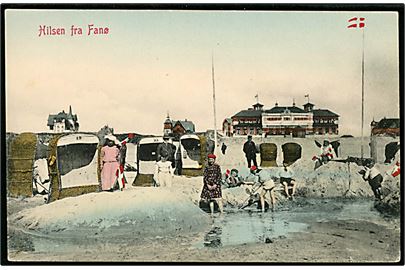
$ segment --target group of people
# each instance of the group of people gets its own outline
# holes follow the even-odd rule
[[[225,174],[225,179],[223,179],[220,166],[215,161],[217,157],[213,154],[207,155],[208,163],[203,172],[203,187],[200,198],[209,204],[212,216],[214,212],[214,203],[216,203],[221,214],[223,213],[222,190],[222,186],[225,186],[229,188],[238,187],[242,185],[252,186],[246,189],[251,197],[258,194],[262,213],[266,210],[266,196],[269,195],[271,202],[272,210],[274,212],[276,203],[275,188],[275,179],[279,178],[280,182],[283,186],[287,198],[294,199],[296,187],[296,181],[293,172],[286,162],[284,163],[281,171],[276,175],[272,175],[267,171],[259,169],[256,165],[251,165],[249,175],[244,179],[238,175],[238,169],[227,170]]]
[[[274,180],[278,179],[282,185],[287,198],[293,200],[296,190],[297,182],[294,176],[294,172],[286,162],[283,163],[283,168],[275,175],[271,175],[266,171],[258,168],[256,157],[258,150],[250,135],[248,135],[247,140],[242,147],[247,161],[247,165],[250,170],[250,174],[243,179],[239,174],[238,170],[234,168],[226,171],[224,179],[222,179],[221,170],[220,166],[215,163],[216,156],[213,154],[208,155],[208,165],[205,167],[203,177],[203,189],[201,195],[201,199],[209,203],[212,215],[214,211],[214,203],[218,204],[219,211],[223,213],[222,192],[221,184],[228,188],[238,187],[242,185],[252,185],[251,189],[246,189],[250,196],[259,195],[261,210],[265,212],[265,206],[266,194],[270,195],[272,210],[274,211],[276,203],[275,190],[275,184]],[[383,176],[375,166],[375,162],[371,161],[364,164],[364,168],[360,173],[365,181],[368,181],[376,199],[382,200],[382,188]],[[315,168],[316,169],[332,160],[338,158],[335,149],[335,145],[327,140],[324,140],[323,144],[317,143],[320,150],[319,156],[314,156]],[[400,174],[400,164],[397,162],[391,174],[394,177]],[[222,151],[224,154],[226,148],[223,143]]]
[[[156,154],[157,158],[155,168],[153,179],[155,187],[172,187],[172,179],[174,178],[175,162],[175,146],[169,142],[170,137],[167,135],[163,135],[163,142],[158,146]]]
[[[275,184],[274,180],[279,179],[284,189],[285,194],[288,199],[294,200],[297,182],[294,177],[294,172],[285,161],[282,169],[275,175],[270,175],[268,171],[262,170],[258,168],[256,159],[257,149],[251,135],[249,135],[243,147],[250,173],[244,180],[238,175],[238,169],[227,170],[224,179],[220,167],[216,162],[216,156],[212,154],[207,155],[208,163],[203,172],[203,186],[200,198],[209,203],[211,213],[213,214],[214,210],[214,203],[216,203],[220,212],[223,213],[222,190],[222,185],[229,188],[238,187],[242,185],[251,185],[251,189],[247,189],[250,195],[259,194],[261,210],[265,211],[265,202],[267,194],[269,193],[273,212],[276,204],[275,189]],[[122,190],[125,186],[126,182],[124,174],[124,170],[126,149],[126,143],[134,136],[130,133],[125,140],[120,142],[112,135],[105,136],[105,144],[101,149],[101,169],[102,191],[110,191],[117,189]],[[171,187],[175,168],[175,146],[169,142],[169,136],[165,135],[161,144],[157,148],[157,158],[153,178],[155,187]],[[368,181],[374,194],[377,199],[381,199],[382,195],[381,185],[383,177],[376,167],[374,161],[369,161],[359,173],[362,174],[364,180]],[[336,154],[329,141],[325,140],[322,146],[320,146],[321,151],[320,155],[313,158],[316,163],[316,167],[326,163],[335,158]],[[400,167],[398,162],[392,174],[395,178],[399,173]]]
[[[126,144],[133,136],[133,134],[129,134],[127,138],[121,142],[113,135],[109,134],[104,137],[105,143],[101,150],[101,189],[104,191],[112,191],[117,189],[122,190],[127,182],[125,178],[124,171],[126,151]],[[153,176],[154,186],[159,187],[172,187],[172,179],[174,176],[174,168],[175,164],[174,159],[175,148],[173,144],[169,143],[170,136],[165,135],[163,138],[163,143],[160,144],[157,149],[157,158],[155,166],[155,171]]]

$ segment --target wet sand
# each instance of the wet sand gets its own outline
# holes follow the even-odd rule
[[[321,262],[344,263],[355,263],[376,262],[393,263],[399,261],[400,243],[400,227],[398,218],[380,218],[373,213],[371,217],[367,215],[363,216],[344,208],[352,202],[337,203],[314,200],[308,203],[303,199],[295,212],[289,212],[294,205],[286,205],[280,208],[275,212],[258,213],[254,208],[250,209],[250,219],[261,220],[267,224],[290,215],[286,222],[301,221],[306,224],[305,229],[277,236],[261,237],[252,242],[247,241],[236,245],[222,241],[222,245],[214,245],[206,246],[202,245],[207,236],[207,231],[187,235],[176,233],[170,235],[147,237],[140,235],[129,238],[124,236],[113,236],[106,238],[93,238],[94,241],[83,241],[79,232],[73,240],[66,241],[62,239],[56,240],[50,236],[49,242],[44,242],[44,238],[22,232],[20,228],[9,226],[9,260],[16,261],[53,261],[60,262],[67,261],[150,262],[213,262],[236,263],[240,262],[281,263],[312,263]],[[212,226],[226,226],[233,219],[232,215],[240,215],[233,209],[228,209],[229,213],[222,217],[213,217]],[[312,207],[316,204],[321,206],[329,216],[318,215],[317,211],[321,208]],[[363,212],[368,206],[367,202],[363,208],[357,206],[352,208]],[[18,211],[20,207],[14,202],[14,207],[7,210]],[[340,214],[336,214],[336,219],[332,221],[334,213],[333,209],[338,213],[344,213],[345,217]],[[29,203],[21,201],[24,207],[28,207]],[[42,246],[38,246],[38,239],[42,239]]]

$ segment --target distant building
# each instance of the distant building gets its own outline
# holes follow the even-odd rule
[[[301,137],[312,134],[318,134],[322,135],[327,134],[338,134],[339,115],[327,109],[314,109],[315,105],[309,102],[303,105],[304,109],[297,107],[294,101],[292,106],[280,106],[276,103],[274,107],[268,110],[263,110],[263,105],[258,102],[248,109],[243,110],[232,116],[230,122],[228,117],[222,122],[222,129],[225,136],[240,135],[248,135],[246,134],[259,135],[263,134],[270,135],[291,135],[295,137]]]
[[[180,120],[176,121],[173,127],[172,131],[175,136],[180,136],[186,133],[194,133],[195,131],[195,126],[193,122],[186,119],[184,121]]]
[[[371,124],[371,135],[380,135],[399,136],[400,134],[400,119],[398,118],[385,118],[385,117],[378,122],[373,121]]]
[[[338,135],[339,129],[338,130],[339,119],[339,115],[327,109],[312,109],[315,105],[308,102],[309,103],[307,103],[303,105],[304,109],[304,111],[309,112],[307,113],[312,112],[313,116],[313,133],[317,135],[322,135],[326,134],[333,135]]]
[[[173,136],[178,138],[182,135],[188,133],[195,133],[195,126],[193,122],[186,119],[184,121],[180,120],[175,121],[171,120],[169,115],[167,115],[167,117],[164,123],[164,127],[163,130],[164,134]]]
[[[238,135],[248,135],[246,134],[257,135],[262,134],[262,116],[263,104],[257,103],[247,110],[243,110],[231,117],[232,124],[233,134]]]
[[[73,115],[72,112],[71,106],[69,106],[69,113],[65,113],[65,111],[64,110],[57,114],[53,115],[49,114],[48,119],[47,125],[51,131],[52,130],[55,133],[74,132],[79,130],[79,126],[78,119],[76,114]]]
[[[277,102],[274,107],[269,110],[263,111],[262,118],[263,132],[268,135],[291,135],[295,137],[303,137],[307,134],[312,134],[313,114],[295,106],[295,102],[292,106],[278,106]]]

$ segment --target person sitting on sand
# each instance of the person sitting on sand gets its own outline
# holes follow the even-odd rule
[[[294,174],[291,168],[284,162],[283,165],[283,169],[279,172],[280,182],[284,187],[284,188],[287,198],[294,200],[294,198],[296,187],[296,181],[293,179],[292,179],[294,176]],[[292,191],[290,195],[289,191],[289,190],[291,186]]]
[[[319,156],[315,156],[311,159],[316,162],[315,163],[314,171],[322,165],[327,163],[331,160],[336,158],[336,154],[334,149],[330,142],[328,140],[324,140],[323,143],[323,145],[321,145],[316,141],[315,141],[317,145],[319,144],[320,148],[320,154]]]
[[[215,163],[216,156],[213,154],[208,154],[208,165],[204,168],[203,177],[203,188],[200,197],[209,203],[211,214],[213,217],[214,209],[214,202],[216,202],[218,206],[220,212],[223,213],[222,193],[221,184],[221,178],[222,180],[221,170],[219,165]]]
[[[369,182],[370,187],[371,187],[373,192],[376,199],[381,200],[382,198],[382,188],[381,184],[383,180],[383,178],[380,172],[374,165],[375,165],[374,161],[370,161],[365,165],[364,169],[358,173],[363,174],[363,178],[364,180]]]
[[[243,184],[243,183],[242,179],[238,176],[238,170],[236,169],[232,169],[230,172],[228,177],[226,177],[225,181],[228,188],[238,187],[239,186]]]
[[[172,180],[174,176],[174,169],[172,166],[172,162],[168,160],[168,154],[166,153],[162,153],[158,162],[156,162],[154,176],[155,185],[158,187],[171,187],[172,185]]]

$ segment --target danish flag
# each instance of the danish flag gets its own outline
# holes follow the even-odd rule
[[[391,173],[392,176],[395,177],[399,175],[400,173],[400,162],[396,162],[396,163]]]
[[[364,28],[365,26],[365,18],[361,17],[360,18],[354,17],[350,19],[347,21],[351,24],[350,25],[346,27],[349,28],[355,28],[359,27],[360,28]]]
[[[120,164],[120,165],[116,172],[116,176],[119,184],[120,189],[121,189],[125,188],[125,184],[126,180],[124,173],[124,164]],[[133,133],[129,133],[131,134],[128,134],[127,138],[120,142],[121,145],[126,145],[129,141],[130,139],[134,138],[134,134]]]

